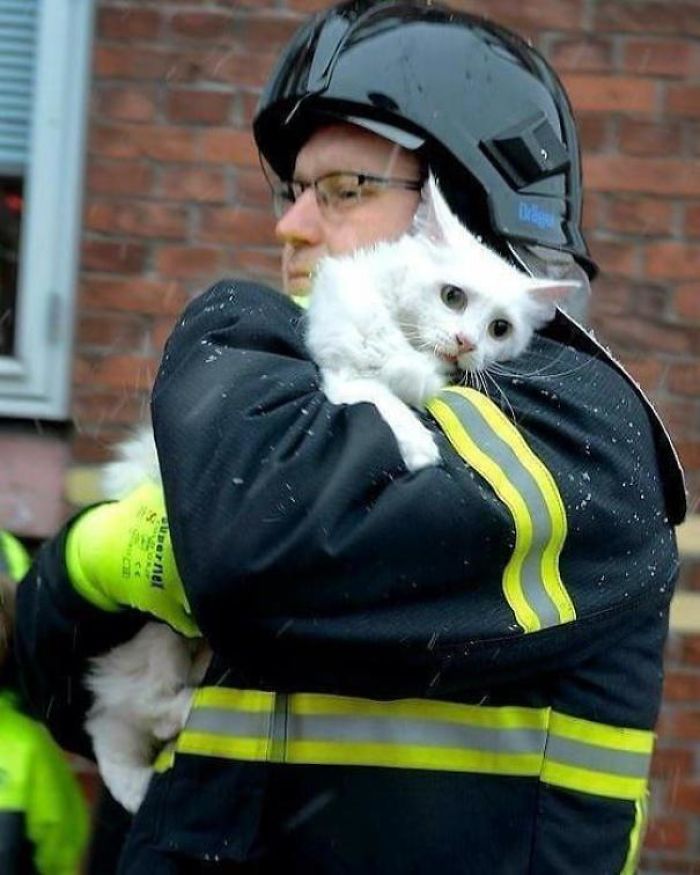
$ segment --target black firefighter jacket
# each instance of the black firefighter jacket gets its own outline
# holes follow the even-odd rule
[[[682,479],[669,441],[635,386],[589,337],[560,315],[485,396],[472,391],[445,391],[424,418],[440,443],[442,464],[408,474],[391,432],[371,405],[334,406],[327,401],[303,343],[303,315],[293,302],[270,290],[244,283],[222,282],[190,304],[167,345],[153,395],[153,415],[175,552],[194,616],[216,654],[183,732],[159,766],[124,850],[121,873],[260,872],[383,875],[616,875],[633,872],[644,826],[647,776],[662,683],[662,654],[677,563],[674,529],[686,510]],[[20,589],[18,635],[24,681],[33,703],[66,746],[86,750],[81,724],[86,698],[80,680],[88,656],[128,637],[143,619],[128,613],[106,616],[73,594],[63,568],[63,534],[47,545]]]

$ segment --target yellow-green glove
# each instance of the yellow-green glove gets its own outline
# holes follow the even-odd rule
[[[153,483],[146,483],[121,500],[96,506],[79,517],[69,531],[66,548],[66,566],[73,586],[84,598],[103,610],[114,611],[127,606],[153,615],[189,638],[200,634],[192,618],[173,554],[162,489]]]

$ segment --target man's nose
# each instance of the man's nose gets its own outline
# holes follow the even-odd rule
[[[309,186],[289,207],[280,218],[275,227],[275,235],[281,243],[300,243],[315,244],[320,242],[321,228],[321,217],[313,188]]]

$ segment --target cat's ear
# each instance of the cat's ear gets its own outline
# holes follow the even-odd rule
[[[451,211],[441,192],[434,176],[430,173],[421,191],[421,199],[413,220],[412,231],[426,237],[434,243],[444,243],[449,241],[455,233],[463,232],[462,226]]]
[[[553,317],[556,306],[564,306],[573,299],[575,295],[583,289],[582,283],[575,280],[549,279],[531,279],[528,291],[533,298],[546,312],[549,318]]]

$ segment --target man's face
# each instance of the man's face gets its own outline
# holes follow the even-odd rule
[[[419,192],[400,188],[381,189],[352,207],[336,214],[319,209],[313,188],[308,188],[286,211],[276,224],[276,235],[283,244],[282,267],[283,288],[286,293],[298,295],[308,292],[311,271],[323,255],[343,255],[375,242],[396,239],[409,228],[419,201]],[[415,180],[420,178],[420,164],[416,156],[404,149],[370,132],[349,124],[335,124],[316,131],[298,153],[294,175],[295,180],[311,183],[327,174],[344,171],[386,177]]]

